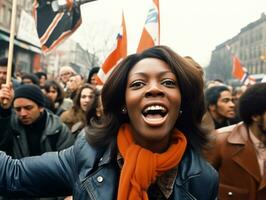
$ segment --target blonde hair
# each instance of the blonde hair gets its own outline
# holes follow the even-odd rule
[[[69,72],[73,74],[76,74],[76,72],[72,67],[68,66],[62,66],[59,71],[59,73],[60,75],[65,72]]]

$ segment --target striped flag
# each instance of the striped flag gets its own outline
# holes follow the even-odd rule
[[[233,65],[232,76],[237,79],[240,80],[242,85],[252,85],[256,83],[256,81],[254,77],[250,76],[246,68],[242,65],[240,61],[237,57],[233,55]]]
[[[97,80],[98,84],[104,84],[107,79],[113,70],[121,60],[127,56],[127,43],[126,26],[124,16],[124,14],[122,14],[122,23],[121,28],[118,34],[117,35],[117,43],[115,47],[111,53],[108,56],[104,62],[97,75]]]
[[[160,44],[160,17],[159,4],[159,0],[152,0],[151,8],[149,9],[147,17],[145,23],[144,27],[137,50],[138,53],[141,52],[146,49]]]
[[[53,11],[51,6],[51,2],[46,0],[35,0],[33,6],[33,14],[35,19],[37,31],[40,41],[42,49],[44,53],[48,53],[57,46],[65,39],[69,36],[80,26],[81,22],[81,14],[79,6],[73,6],[73,1],[68,7],[68,11],[64,12],[59,12],[57,13]]]

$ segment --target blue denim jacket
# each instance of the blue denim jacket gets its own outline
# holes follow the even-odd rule
[[[23,158],[19,160],[12,159],[3,152],[0,152],[0,195],[25,196],[64,196],[72,194],[75,200],[109,200],[116,199],[119,177],[119,170],[116,159],[117,152],[115,140],[105,149],[98,149],[93,147],[88,144],[84,136],[80,136],[72,147],[58,152],[52,152],[46,153],[40,156],[30,157]],[[178,200],[212,200],[216,199],[218,184],[218,176],[216,171],[204,160],[192,150],[188,148],[178,168],[178,174],[171,199]]]

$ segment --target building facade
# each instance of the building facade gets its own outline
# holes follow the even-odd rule
[[[32,9],[32,5],[33,1],[31,0],[17,0],[17,5],[16,22],[15,29],[14,48],[13,59],[16,65],[17,71],[23,71],[28,72],[37,71],[40,67],[39,59],[40,57],[41,51],[37,44],[32,41],[19,36],[19,31],[23,35],[27,34],[27,29],[33,29],[35,26],[33,20],[31,16]],[[12,0],[3,0],[0,5],[0,57],[7,56],[8,57],[10,28],[12,11]],[[31,20],[31,23],[26,22],[27,18]],[[28,38],[33,38],[31,34]],[[27,24],[27,26],[23,26],[23,24]],[[30,16],[31,18],[27,17]]]
[[[33,0],[17,0],[17,6],[16,23],[14,44],[14,48],[13,59],[16,65],[16,71],[21,72],[26,72],[30,73],[38,71],[43,71],[48,73],[52,77],[57,76],[60,66],[67,65],[71,66],[79,73],[83,74],[87,74],[90,63],[89,55],[88,51],[83,49],[77,42],[68,38],[59,46],[50,53],[45,55],[42,52],[40,48],[40,44],[36,29],[35,22],[32,16],[33,6]],[[10,29],[12,10],[12,4],[13,0],[0,0],[0,57],[8,56],[9,42]]]
[[[89,55],[88,51],[83,49],[80,44],[69,38],[69,39],[66,40],[50,53],[51,54],[46,55],[42,55],[41,60],[41,64],[46,71],[49,76],[51,77],[55,77],[58,75],[60,67],[67,65],[72,67],[76,72],[82,75],[86,78],[88,71],[88,70],[91,66],[90,59],[89,60],[90,53]]]
[[[214,72],[221,71],[228,74],[224,76],[220,76],[222,80],[229,77],[232,70],[232,58],[231,53],[232,53],[239,58],[242,64],[246,67],[247,71],[251,74],[266,74],[266,16],[263,12],[259,19],[253,22],[242,28],[238,34],[232,38],[219,45],[213,50],[211,58],[210,64],[207,70],[208,78],[211,79],[219,78],[219,75]],[[229,46],[230,52],[228,49]],[[216,66],[221,65],[218,67]]]

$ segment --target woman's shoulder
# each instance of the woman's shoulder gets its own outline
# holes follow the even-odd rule
[[[98,158],[97,153],[98,155],[97,149],[92,146],[87,142],[84,132],[83,131],[78,135],[73,147],[73,151],[75,159],[75,161],[79,175],[85,178],[88,170],[93,168],[98,159],[96,158]]]
[[[189,148],[184,155],[179,167],[178,171],[178,175],[176,181],[176,189],[181,188],[185,189],[187,194],[189,193],[190,195],[195,197],[195,199],[204,199],[212,200],[216,198],[218,189],[218,173],[201,155],[191,148]]]
[[[79,156],[83,154],[88,154],[88,153],[92,156],[97,153],[97,148],[89,144],[86,138],[86,133],[84,129],[78,134],[78,135],[74,144],[74,150],[77,155],[79,154]]]
[[[181,162],[180,167],[180,173],[184,180],[185,179],[191,177],[195,175],[199,175],[203,178],[217,180],[218,178],[218,173],[202,155],[192,148],[188,148],[185,153]]]
[[[81,161],[81,162],[90,160],[91,161],[98,160],[102,158],[103,156],[107,156],[104,154],[108,154],[108,156],[112,156],[114,154],[110,154],[115,148],[115,143],[113,142],[109,142],[111,143],[106,146],[102,147],[102,146],[93,145],[89,143],[86,137],[86,127],[81,130],[81,131],[77,136],[76,140],[74,144],[74,152],[76,155],[77,159]]]
[[[89,143],[86,138],[86,133],[85,128],[84,128],[77,137],[73,149],[77,166],[78,166],[79,175],[83,177],[83,178],[87,176],[90,172],[95,170],[95,167],[99,166],[100,162],[107,162],[105,163],[111,162],[111,158],[110,149],[113,149],[113,145],[110,145],[106,147],[100,147],[94,146],[90,144]]]

